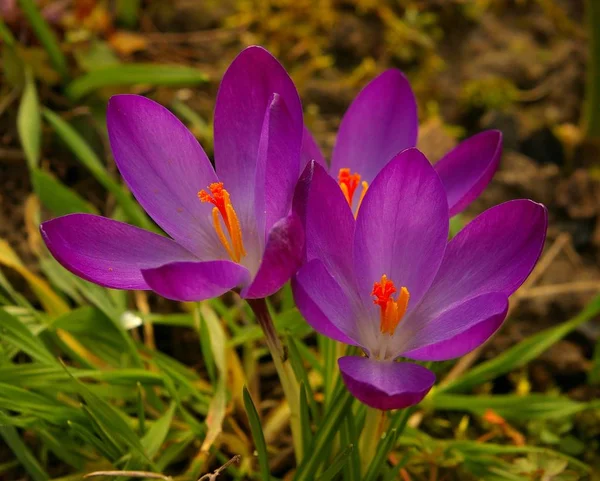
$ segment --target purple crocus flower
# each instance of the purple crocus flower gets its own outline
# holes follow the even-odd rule
[[[112,97],[108,104],[107,127],[115,161],[126,183],[141,205],[170,238],[102,217],[85,214],[68,215],[43,223],[40,229],[49,250],[64,267],[83,278],[103,286],[120,289],[151,289],[165,297],[181,301],[197,301],[221,295],[231,289],[239,290],[243,298],[262,298],[277,291],[296,270],[301,259],[304,239],[302,226],[295,214],[290,214],[294,188],[301,170],[300,159],[303,125],[300,100],[291,79],[277,60],[261,47],[250,47],[240,53],[225,73],[217,97],[214,124],[214,135],[216,173],[201,146],[184,125],[164,107],[142,96],[122,95]]]
[[[340,125],[329,168],[311,133],[305,127],[303,141],[303,163],[314,160],[326,168],[332,177],[336,178],[355,214],[366,190],[378,173],[399,151],[416,146],[418,131],[417,104],[408,80],[400,71],[393,69],[384,72],[369,83],[358,95],[345,114]],[[435,164],[435,168],[446,190],[451,217],[458,214],[479,196],[491,179],[499,164],[502,150],[502,133],[496,130],[488,130],[468,138],[453,149]]]
[[[420,402],[435,382],[435,375],[425,367],[409,362],[396,362],[400,357],[421,361],[439,361],[459,357],[480,345],[496,331],[507,314],[509,297],[529,275],[543,248],[547,222],[546,207],[528,200],[515,200],[493,207],[477,217],[448,242],[449,216],[447,194],[440,176],[421,152],[413,148],[397,154],[375,177],[365,195],[356,219],[335,180],[318,164],[313,162],[308,165],[299,184],[298,210],[304,219],[306,232],[306,262],[293,279],[295,300],[302,314],[316,331],[335,340],[360,347],[366,356],[346,356],[338,360],[344,382],[352,394],[365,404],[378,409],[397,409]]]

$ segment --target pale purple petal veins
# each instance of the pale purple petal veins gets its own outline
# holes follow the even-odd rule
[[[383,410],[400,409],[419,403],[431,389],[435,381],[435,375],[426,368],[416,364],[401,362],[383,362],[364,357],[352,356],[339,358],[338,363],[343,380],[351,394],[363,403],[373,408]]]
[[[292,200],[296,183],[300,174],[300,151],[302,139],[302,126],[295,124],[286,104],[282,97],[278,94],[273,94],[265,114],[259,145],[255,187],[255,215],[259,233],[264,241],[272,226],[280,219],[288,215],[291,209]]]
[[[432,319],[426,319],[419,315],[418,308],[409,318],[402,322],[396,332],[397,337],[405,337],[404,347],[405,351],[402,356],[421,361],[440,361],[460,357],[483,344],[500,326],[505,318],[508,310],[508,299],[504,293],[490,293],[481,295],[450,307]]]
[[[297,281],[294,276],[291,283],[295,302],[303,316],[311,326],[319,333],[327,337],[342,343],[350,345],[358,345],[356,341],[352,339],[345,334],[330,321],[308,295]]]
[[[370,183],[381,169],[399,152],[416,145],[418,130],[417,104],[409,83],[405,76],[398,70],[389,70],[384,72],[369,83],[357,96],[342,119],[332,157],[331,172],[335,177],[341,168],[348,168],[360,174],[364,180]]]
[[[300,219],[293,213],[274,224],[268,236],[261,264],[253,280],[240,294],[242,298],[263,298],[273,294],[286,283],[301,265],[304,246],[304,232]]]
[[[522,284],[532,271],[543,249],[547,226],[547,211],[544,206],[529,200],[513,200],[493,207],[482,213],[461,230],[449,243],[442,263],[435,280],[419,308],[421,312],[431,317],[444,310],[452,304],[487,293],[496,292],[509,296]]]
[[[202,259],[218,257],[223,251],[212,226],[211,215],[212,205],[200,203],[197,192],[218,180],[209,160],[194,136],[170,111],[153,101],[137,95],[117,95],[109,100],[107,111],[107,125],[110,142],[117,166],[130,189],[142,206],[157,223],[179,243]]]
[[[348,343],[364,346],[369,343],[364,341],[360,327],[361,313],[353,299],[349,298],[337,281],[332,277],[320,260],[314,259],[301,267],[294,279],[294,291],[296,304],[305,319],[316,331],[336,339],[340,339],[336,331],[340,331],[346,337],[353,341]]]
[[[194,255],[170,239],[121,222],[90,214],[72,214],[44,222],[40,227],[41,234],[50,252],[65,268],[82,278],[105,287],[120,289],[134,289],[143,290],[149,288],[141,273],[142,269],[159,266],[169,262],[191,260],[197,259]]]
[[[416,306],[433,281],[443,257],[447,242],[449,223],[446,194],[439,178],[425,156],[416,149],[408,149],[398,155],[382,169],[369,188],[358,213],[354,243],[354,270],[360,295],[366,305],[373,306],[371,294],[373,283],[380,280],[384,273],[398,288],[405,286],[410,294],[409,310]]]
[[[326,171],[321,165],[315,163],[313,167],[309,169],[311,177],[307,182],[304,194],[304,223],[306,238],[306,260],[320,259],[331,274],[342,286],[346,292],[354,294],[354,287],[352,256],[353,240],[355,225],[355,220],[347,201],[337,183]]]
[[[255,215],[254,206],[255,181],[259,147],[265,114],[274,94],[278,94],[289,112],[291,124],[289,130],[295,132],[302,132],[303,126],[301,103],[293,82],[283,67],[271,54],[261,47],[253,46],[245,49],[236,57],[224,74],[217,96],[214,123],[214,144],[216,171],[231,195],[232,201],[241,220]]]
[[[232,289],[246,285],[249,281],[249,274],[246,268],[232,261],[216,260],[217,261],[194,262],[177,262],[150,269],[146,269],[142,271],[143,276],[149,287],[163,297],[182,302],[196,302],[220,296]]]
[[[309,162],[313,160],[327,169],[327,163],[319,147],[311,133],[306,126],[304,126],[302,146],[301,157],[301,169],[304,169]]]
[[[492,178],[499,164],[502,152],[502,135],[500,131],[494,130],[482,132],[463,141],[435,164],[435,169],[443,183],[447,193],[450,212],[450,216],[454,216],[462,211],[480,195]]]

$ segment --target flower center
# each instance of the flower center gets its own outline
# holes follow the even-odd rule
[[[246,255],[243,243],[241,230],[239,220],[231,202],[229,194],[227,190],[223,188],[223,182],[211,183],[208,187],[210,194],[205,190],[198,191],[198,196],[201,202],[207,202],[211,203],[215,206],[212,211],[213,224],[220,241],[233,261],[239,263],[242,257]],[[221,225],[222,220],[229,235],[229,240],[227,239]]]
[[[371,295],[375,297],[374,304],[379,305],[381,310],[380,317],[380,332],[392,336],[406,312],[410,296],[408,289],[402,286],[396,300],[391,297],[397,290],[393,282],[384,274],[379,282],[375,282],[373,288]]]
[[[354,194],[360,182],[362,188],[355,214],[356,216],[368,188],[368,184],[365,180],[361,182],[361,176],[357,173],[350,174],[350,168],[343,168],[339,170],[338,177],[338,182],[346,199],[352,209]]]

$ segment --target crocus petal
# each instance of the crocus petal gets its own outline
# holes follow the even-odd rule
[[[447,241],[449,224],[446,194],[437,174],[422,153],[415,149],[408,149],[398,155],[382,169],[369,188],[358,213],[354,243],[354,270],[360,295],[366,304],[373,306],[371,295],[373,283],[380,280],[384,273],[399,288],[404,285],[410,293],[409,309],[417,304],[432,283],[442,259]]]
[[[447,192],[450,216],[458,214],[480,195],[492,178],[498,166],[502,152],[502,135],[500,131],[490,130],[475,135],[462,142],[435,164],[435,168]]]
[[[402,356],[417,360],[436,361],[452,359],[464,355],[482,344],[499,328],[506,315],[508,308],[508,298],[503,293],[489,293],[465,301],[450,307],[433,319],[424,319],[417,315],[406,320],[406,327],[401,323],[394,338],[405,339],[405,348],[407,352],[402,353]]]
[[[325,159],[319,147],[311,133],[308,128],[304,127],[301,156],[301,167],[302,169],[312,160],[316,161],[319,164],[326,168],[327,168],[327,164]]]
[[[278,94],[290,115],[290,131],[300,132],[298,140],[298,157],[303,126],[300,99],[292,81],[281,64],[268,52],[263,48],[254,46],[245,49],[237,56],[224,74],[217,96],[214,123],[214,144],[216,169],[220,179],[228,190],[241,222],[255,215],[254,206],[255,181],[259,147],[266,112],[273,99],[273,94]],[[298,165],[294,174],[300,173]]]
[[[315,330],[329,337],[351,344],[363,345],[368,344],[369,339],[364,339],[360,329],[361,325],[357,321],[361,316],[354,300],[348,297],[342,288],[330,274],[320,260],[314,259],[300,268],[295,277],[293,284],[296,304],[305,319]],[[345,338],[349,338],[353,342],[348,342]]]
[[[487,293],[496,292],[509,296],[521,285],[531,272],[542,251],[545,239],[547,224],[547,210],[543,205],[527,200],[514,200],[493,207],[484,212],[462,229],[449,243],[437,276],[418,309],[420,316],[432,318],[453,304]]]
[[[197,195],[199,190],[204,189],[217,179],[209,160],[198,142],[185,126],[168,110],[155,102],[137,95],[118,95],[110,99],[107,111],[107,125],[110,142],[116,163],[125,181],[141,205],[160,226],[179,243],[202,259],[217,258],[224,254],[224,250],[218,240],[212,226],[211,215],[212,205],[200,202]]]
[[[348,296],[353,296],[352,251],[355,221],[349,205],[337,183],[320,164],[313,162],[307,166],[296,191],[302,190],[303,201],[296,199],[296,203],[303,202],[300,209],[303,213],[303,218],[306,240],[306,262],[315,259],[320,259],[330,273],[344,289]]]
[[[417,107],[415,98],[408,81],[399,70],[388,70],[370,82],[357,96],[342,119],[333,153],[331,167],[332,175],[336,176],[340,168],[350,168],[352,172],[358,172],[363,179],[370,183],[383,166],[401,151],[416,145],[418,129]]]
[[[300,150],[302,139],[302,126],[295,123],[294,118],[279,94],[275,93],[272,96],[264,117],[262,131],[259,144],[255,188],[255,216],[259,231],[263,241],[275,222],[284,217],[290,212],[294,189],[300,173]]]
[[[283,286],[297,270],[301,264],[304,245],[304,233],[300,219],[294,213],[276,222],[269,233],[262,261],[255,277],[251,284],[240,293],[242,298],[263,298],[273,294]]]
[[[40,227],[42,236],[51,253],[66,269],[87,280],[106,287],[121,289],[150,289],[141,274],[142,269],[159,266],[166,263],[182,260],[194,260],[198,258],[170,239],[121,222],[90,214],[71,214],[45,222]]]
[[[192,262],[177,262],[164,265],[157,268],[142,270],[143,276],[150,288],[165,298],[185,302],[192,302],[204,300],[219,296],[236,287],[246,284],[249,279],[249,274],[246,268],[231,261],[220,260],[218,261]]]
[[[435,375],[424,367],[410,363],[383,362],[364,357],[352,356],[339,358],[338,363],[342,377],[350,393],[360,401],[370,407],[382,410],[401,409],[419,403],[429,391],[435,382]]]
[[[352,345],[358,345],[357,342],[346,335],[327,318],[298,282],[294,275],[291,284],[295,302],[303,316],[307,321],[316,331],[325,336],[342,343]]]

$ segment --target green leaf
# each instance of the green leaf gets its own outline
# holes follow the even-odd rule
[[[190,86],[206,82],[209,78],[198,69],[177,65],[143,64],[126,64],[107,67],[93,71],[73,81],[67,86],[66,93],[73,100],[79,100],[84,96],[100,88],[111,86],[120,86],[142,84],[156,86]]]
[[[508,420],[518,420],[525,421],[537,419],[559,419],[570,416],[589,408],[589,404],[574,401],[566,397],[541,394],[531,394],[526,396],[510,395],[494,395],[490,396],[476,395],[461,395],[437,392],[433,392],[428,402],[436,409],[441,410],[470,412],[482,416],[489,408]]]
[[[83,199],[75,192],[67,187],[51,175],[39,169],[34,169],[32,179],[35,191],[44,207],[51,211],[54,215],[59,216],[75,213],[90,213],[97,214],[98,212],[95,207],[90,204]]]
[[[340,425],[350,410],[353,399],[348,390],[342,389],[339,393],[332,401],[329,408],[323,417],[323,421],[315,434],[309,456],[305,456],[296,473],[294,481],[313,481],[316,470],[325,460],[324,455],[328,452],[326,447],[331,445]]]
[[[49,479],[49,475],[45,472],[43,468],[20,437],[16,428],[12,426],[0,425],[0,435],[4,440],[6,444],[12,451],[21,464],[34,481],[45,481]]]
[[[308,454],[312,441],[312,436],[311,423],[309,413],[307,395],[305,385],[302,381],[300,384],[300,424],[302,428],[302,434],[303,452]]]
[[[244,385],[243,392],[243,399],[246,412],[248,417],[252,435],[258,458],[262,481],[269,481],[270,477],[270,473],[266,443],[259,416],[250,394],[246,387]]]
[[[440,385],[437,392],[464,391],[509,372],[526,364],[537,357],[558,341],[582,324],[600,313],[600,296],[596,296],[575,318],[556,326],[546,329],[528,338],[492,359],[478,365],[459,378],[449,383]]]
[[[17,118],[17,128],[20,140],[30,172],[36,169],[39,163],[40,157],[41,133],[41,119],[40,108],[34,79],[30,69],[26,69],[25,84],[19,107]]]
[[[0,309],[0,332],[2,332],[2,339],[7,342],[13,345],[36,360],[43,363],[50,364],[55,364],[56,360],[43,343],[24,325],[15,317],[11,315],[3,309]]]
[[[324,471],[322,475],[317,478],[317,481],[329,481],[333,480],[342,469],[348,462],[351,455],[353,451],[354,446],[350,444],[334,458],[329,467]]]
[[[54,33],[41,14],[34,0],[18,0],[22,10],[29,22],[34,33],[48,54],[51,63],[55,70],[64,78],[68,78],[68,67],[66,58],[63,53],[59,43]]]
[[[127,216],[128,220],[140,227],[157,232],[156,228],[141,208],[124,188],[111,178],[103,164],[91,148],[74,128],[59,116],[50,110],[44,108],[43,113],[44,118],[51,124],[57,134],[82,164],[87,168],[100,184],[104,186],[110,193],[114,195],[117,201]]]
[[[176,404],[172,402],[166,413],[153,423],[151,427],[146,434],[141,440],[141,444],[147,454],[151,459],[158,454],[166,438],[173,420],[173,416],[175,411]]]

